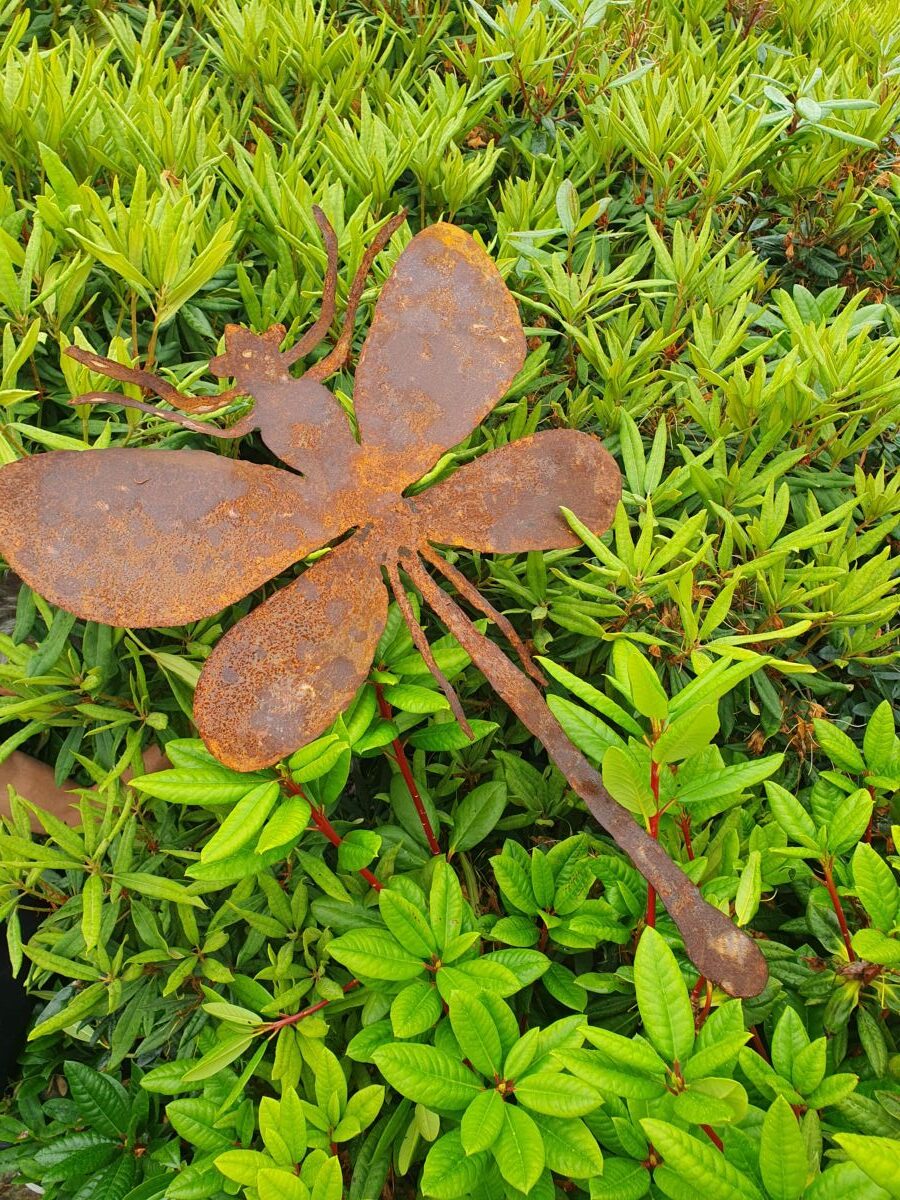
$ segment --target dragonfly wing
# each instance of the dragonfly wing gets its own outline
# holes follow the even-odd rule
[[[597,437],[577,431],[561,429],[544,431],[496,449],[463,466],[456,473],[408,501],[421,521],[422,530],[429,541],[491,553],[511,553],[572,547],[580,544],[558,510],[567,506],[591,531],[600,533],[611,525],[622,489],[618,466]]]
[[[524,361],[526,346],[516,304],[491,259],[466,232],[448,223],[432,225],[415,236],[400,256],[381,293],[355,375],[354,403],[363,447],[378,452],[386,474],[400,490],[426,473],[443,453],[465,438],[501,399]]]
[[[378,566],[362,550],[356,534],[246,616],[221,639],[203,667],[195,695],[195,722],[210,751],[227,765],[243,772],[269,766],[322,733],[351,701],[370,668],[387,615],[387,594]]]
[[[201,450],[112,449],[45,453],[0,468],[0,550],[12,568],[49,601],[83,618],[128,627],[179,625],[214,613],[236,601],[341,531],[326,528],[300,477],[280,469],[234,460]]]

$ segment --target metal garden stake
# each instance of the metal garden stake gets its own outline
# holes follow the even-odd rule
[[[527,349],[516,305],[492,262],[467,233],[447,223],[428,227],[411,240],[384,286],[355,373],[356,439],[345,411],[322,382],[348,361],[356,311],[371,263],[405,216],[388,221],[370,246],[351,286],[342,332],[332,350],[295,379],[288,369],[324,339],[336,311],[337,247],[335,234],[319,209],[314,214],[329,251],[322,314],[291,350],[279,350],[285,332],[279,325],[260,335],[229,325],[225,352],[209,364],[216,375],[235,379],[234,389],[213,398],[188,397],[155,376],[71,346],[66,353],[99,373],[152,390],[180,411],[166,412],[116,393],[90,393],[75,402],[110,402],[141,409],[218,438],[236,438],[255,430],[290,471],[200,451],[112,448],[86,452],[50,451],[0,469],[0,549],[14,569],[45,598],[85,619],[129,627],[178,625],[214,614],[329,542],[334,549],[228,630],[203,666],[195,696],[195,720],[207,746],[225,765],[247,771],[273,764],[323,732],[352,699],[368,674],[387,613],[385,575],[418,647],[464,728],[468,728],[459,700],[437,667],[399,578],[401,568],[510,708],[541,743],[598,821],[631,857],[670,913],[698,970],[734,996],[754,996],[767,981],[765,961],[753,942],[707,902],[665,852],[607,793],[596,770],[573,745],[543,699],[540,674],[510,623],[433,548],[435,544],[503,554],[578,545],[558,510],[572,508],[589,528],[600,533],[610,525],[620,493],[620,472],[596,436],[554,429],[496,448],[411,498],[403,495],[448,450],[465,438],[502,398],[523,362]],[[449,581],[462,601],[494,621],[522,661],[522,670],[477,628],[432,572]],[[227,430],[193,419],[244,393],[255,400],[253,411]]]

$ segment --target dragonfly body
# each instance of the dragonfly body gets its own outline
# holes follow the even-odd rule
[[[384,286],[355,371],[354,423],[322,381],[346,362],[366,271],[403,216],[385,224],[370,247],[350,288],[344,327],[333,349],[296,380],[288,369],[327,333],[335,308],[336,237],[321,212],[316,213],[329,259],[322,313],[310,331],[285,352],[281,326],[260,335],[229,326],[225,352],[210,363],[213,373],[235,379],[235,387],[217,398],[187,397],[156,377],[71,347],[69,353],[98,372],[155,390],[178,409],[167,418],[219,438],[234,438],[256,430],[287,471],[201,451],[116,449],[42,454],[0,470],[0,548],[11,565],[38,591],[81,617],[124,626],[172,626],[218,611],[323,547],[331,549],[232,627],[206,660],[196,689],[194,713],[201,736],[220,761],[243,771],[271,765],[326,730],[365,682],[385,620],[390,586],[419,649],[466,730],[461,703],[436,666],[399,574],[401,568],[526,727],[537,737],[600,822],[632,856],[680,926],[688,950],[703,972],[737,995],[755,995],[766,981],[765,963],[756,947],[720,912],[710,907],[660,848],[606,793],[596,770],[569,741],[535,685],[542,681],[514,627],[434,547],[457,546],[492,554],[579,546],[559,511],[565,505],[596,533],[609,527],[621,492],[619,470],[596,436],[558,428],[497,447],[409,496],[407,491],[468,435],[505,394],[525,359],[525,339],[515,303],[491,260],[467,233],[444,223],[425,229],[409,242]],[[427,568],[448,580],[461,600],[493,619],[521,660],[524,673],[468,617]],[[228,430],[195,419],[237,393],[253,397],[253,409]],[[77,398],[153,410],[147,404],[109,392]]]

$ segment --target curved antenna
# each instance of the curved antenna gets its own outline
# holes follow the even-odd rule
[[[335,314],[338,258],[338,244],[334,229],[322,209],[315,204],[312,208],[313,216],[321,232],[327,254],[327,263],[320,314],[313,326],[305,333],[295,345],[281,355],[283,361],[289,366],[307,354],[319,344],[327,333]]]
[[[178,412],[172,412],[161,409],[157,406],[138,401],[119,393],[103,392],[90,392],[70,399],[71,405],[109,403],[144,412],[193,431],[217,438],[227,440],[235,439],[253,431],[256,427],[252,420],[252,412],[243,417],[233,426],[227,429],[223,429],[208,423],[195,420]]]
[[[96,373],[138,386],[161,397],[177,408],[185,412],[204,413],[216,410],[237,396],[244,394],[241,390],[232,388],[213,397],[195,397],[182,393],[156,374],[139,368],[129,367],[89,350],[76,346],[68,346],[64,353]]]
[[[303,377],[320,382],[337,372],[348,360],[352,342],[355,317],[369,271],[375,258],[406,219],[407,211],[403,208],[380,229],[365,252],[350,288],[341,332],[337,341],[331,351],[307,370]]]
[[[474,735],[463,710],[460,699],[452,685],[437,665],[426,637],[414,613],[405,589],[402,584],[395,564],[389,561],[385,565],[391,589],[415,645],[425,662],[430,672],[442,690],[458,723],[469,738],[473,739]]]
[[[427,543],[419,547],[419,552],[424,559],[438,570],[456,589],[460,596],[495,624],[513,648],[526,672],[541,686],[547,686],[548,681],[534,663],[530,651],[509,620],[492,605],[461,571],[447,561]]]

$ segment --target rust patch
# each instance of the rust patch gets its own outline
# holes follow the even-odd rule
[[[258,429],[269,448],[298,474],[196,451],[126,450],[47,453],[0,469],[0,550],[33,588],[80,617],[121,625],[170,626],[217,612],[311,552],[349,533],[331,552],[240,621],[221,639],[202,670],[195,697],[195,716],[202,738],[221,761],[241,771],[270,765],[323,732],[349,703],[369,670],[388,609],[383,568],[416,643],[466,729],[462,705],[434,662],[398,577],[400,565],[517,717],[541,742],[594,815],[632,859],[666,905],[697,968],[734,995],[753,996],[766,984],[766,963],[754,943],[708,903],[662,849],[606,792],[597,772],[568,739],[535,684],[544,682],[514,629],[434,547],[434,543],[507,553],[578,545],[558,511],[565,504],[598,534],[610,525],[622,489],[618,468],[596,437],[570,430],[548,431],[496,449],[409,500],[401,494],[474,429],[503,396],[525,359],[525,341],[515,302],[490,259],[468,234],[448,223],[428,227],[411,240],[383,288],[355,375],[356,440],[345,412],[322,383],[349,360],[355,314],[371,263],[405,215],[388,220],[370,246],[350,287],[343,327],[331,351],[294,379],[288,368],[316,348],[332,322],[337,273],[337,240],[322,212],[314,210],[329,256],[322,313],[311,329],[289,350],[280,349],[286,333],[279,325],[260,335],[230,325],[224,353],[210,363],[215,374],[234,378],[234,387],[216,397],[189,398],[155,376],[73,347],[67,353],[97,371],[155,392],[180,411],[164,411],[113,393],[93,393],[74,402],[126,404],[224,439]],[[522,661],[526,674],[476,628],[425,565],[435,567],[465,600],[493,619]],[[253,411],[229,430],[195,420],[239,394],[253,397]]]

